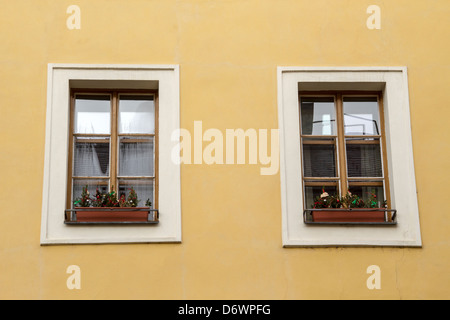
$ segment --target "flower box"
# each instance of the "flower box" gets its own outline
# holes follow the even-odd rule
[[[159,222],[158,211],[151,209],[148,207],[128,207],[124,208],[116,207],[80,207],[65,211],[65,224],[128,224],[154,224]]]
[[[342,197],[338,195],[331,196],[322,189],[322,194],[316,198],[312,209],[304,210],[303,215],[305,224],[378,224],[391,225],[396,224],[396,210],[387,209],[386,200],[381,204],[374,193],[369,193],[370,197],[365,201],[357,195],[348,192]]]
[[[382,208],[350,208],[346,209],[342,208],[326,208],[322,209],[310,209],[304,211],[304,222],[308,224],[377,224],[396,224],[396,211]]]
[[[151,203],[149,199],[146,202],[145,207],[136,207],[140,201],[132,186],[127,198],[124,193],[118,198],[114,189],[107,193],[101,193],[97,188],[95,196],[92,199],[88,190],[88,186],[84,186],[82,192],[81,197],[74,201],[74,209],[65,210],[65,223],[68,224],[154,224],[159,222],[159,214],[158,210],[151,209]]]
[[[324,210],[316,211],[312,212],[313,221],[318,222],[380,222],[385,222],[385,215],[384,211],[369,209],[353,209],[349,210],[343,209],[336,209],[332,210]]]

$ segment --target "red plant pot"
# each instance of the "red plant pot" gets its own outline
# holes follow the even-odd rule
[[[385,211],[368,208],[361,208],[356,209],[325,209],[317,211],[312,211],[313,222],[362,222],[381,223],[386,222],[385,217]]]
[[[91,207],[87,208],[82,207],[74,209],[76,213],[76,222],[147,222],[150,208],[139,207],[137,208],[119,208],[101,207],[95,208]]]

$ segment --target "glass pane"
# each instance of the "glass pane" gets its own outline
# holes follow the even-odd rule
[[[301,116],[302,134],[307,135],[336,135],[336,120],[334,98],[330,98],[301,98]]]
[[[336,170],[335,147],[334,144],[303,144],[303,155],[304,177],[337,177]]]
[[[355,194],[362,198],[365,204],[370,204],[373,200],[374,202],[371,207],[384,207],[384,192],[383,187],[369,186],[351,186],[350,184],[349,191],[353,194]]]
[[[379,144],[364,144],[346,143],[347,161],[347,167],[348,177],[383,177],[382,166],[381,153]]]
[[[153,96],[145,95],[121,95],[119,105],[119,133],[142,133],[151,134],[155,133],[155,108]]]
[[[120,137],[119,156],[119,176],[154,176],[154,141],[153,137]]]
[[[338,190],[336,186],[327,186],[323,187],[315,186],[306,186],[305,189],[305,209],[309,209],[314,207],[314,203],[317,197],[318,197],[322,194],[323,190],[329,194],[331,196],[335,196],[338,192]]]
[[[95,197],[97,188],[101,193],[105,193],[109,192],[109,180],[105,179],[102,180],[98,179],[84,179],[80,180],[78,179],[74,179],[73,182],[72,200],[72,204],[81,198],[83,189],[87,186],[87,189],[89,193],[89,197],[93,199]],[[83,206],[81,202],[72,206]]]
[[[380,128],[380,121],[378,103],[376,97],[372,98],[365,98],[347,97],[343,99],[344,115],[344,119],[345,135],[381,135]]]
[[[74,137],[74,153],[73,176],[92,177],[109,176],[110,152],[110,142],[109,138],[84,138]]]
[[[120,179],[119,184],[118,197],[125,195],[125,197],[129,197],[128,196],[132,187],[135,191],[138,199],[138,207],[146,206],[147,201],[150,201],[152,203],[152,207],[154,207],[154,183],[153,179],[141,179],[137,180],[129,179]]]
[[[77,95],[75,101],[74,133],[89,134],[110,134],[110,114],[111,110],[110,95]]]

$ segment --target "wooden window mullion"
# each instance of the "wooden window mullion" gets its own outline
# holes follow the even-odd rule
[[[346,159],[345,140],[344,119],[342,94],[336,94],[336,118],[338,135],[337,150],[339,162],[339,174],[341,189],[340,188],[341,195],[345,195],[348,191],[347,168]]]
[[[113,93],[112,97],[111,114],[111,140],[110,144],[111,148],[110,157],[110,188],[115,190],[116,192],[118,191],[117,170],[117,153],[118,155],[117,146],[118,140],[117,131],[117,127],[118,119],[117,121],[118,107],[118,98],[117,93]]]
[[[71,93],[70,102],[70,114],[69,137],[69,143],[68,158],[70,161],[68,165],[68,186],[66,192],[66,208],[71,210],[72,206],[72,200],[73,178],[73,161],[74,163],[73,155],[73,151],[74,125],[75,103],[75,95]]]

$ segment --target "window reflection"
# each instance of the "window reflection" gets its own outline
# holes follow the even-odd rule
[[[377,98],[344,97],[343,101],[344,113],[344,127],[346,135],[380,135],[380,121]]]
[[[301,97],[301,104],[302,134],[307,135],[336,135],[336,120],[334,100],[334,97],[326,98],[328,97],[320,98],[317,97],[313,98]]]

